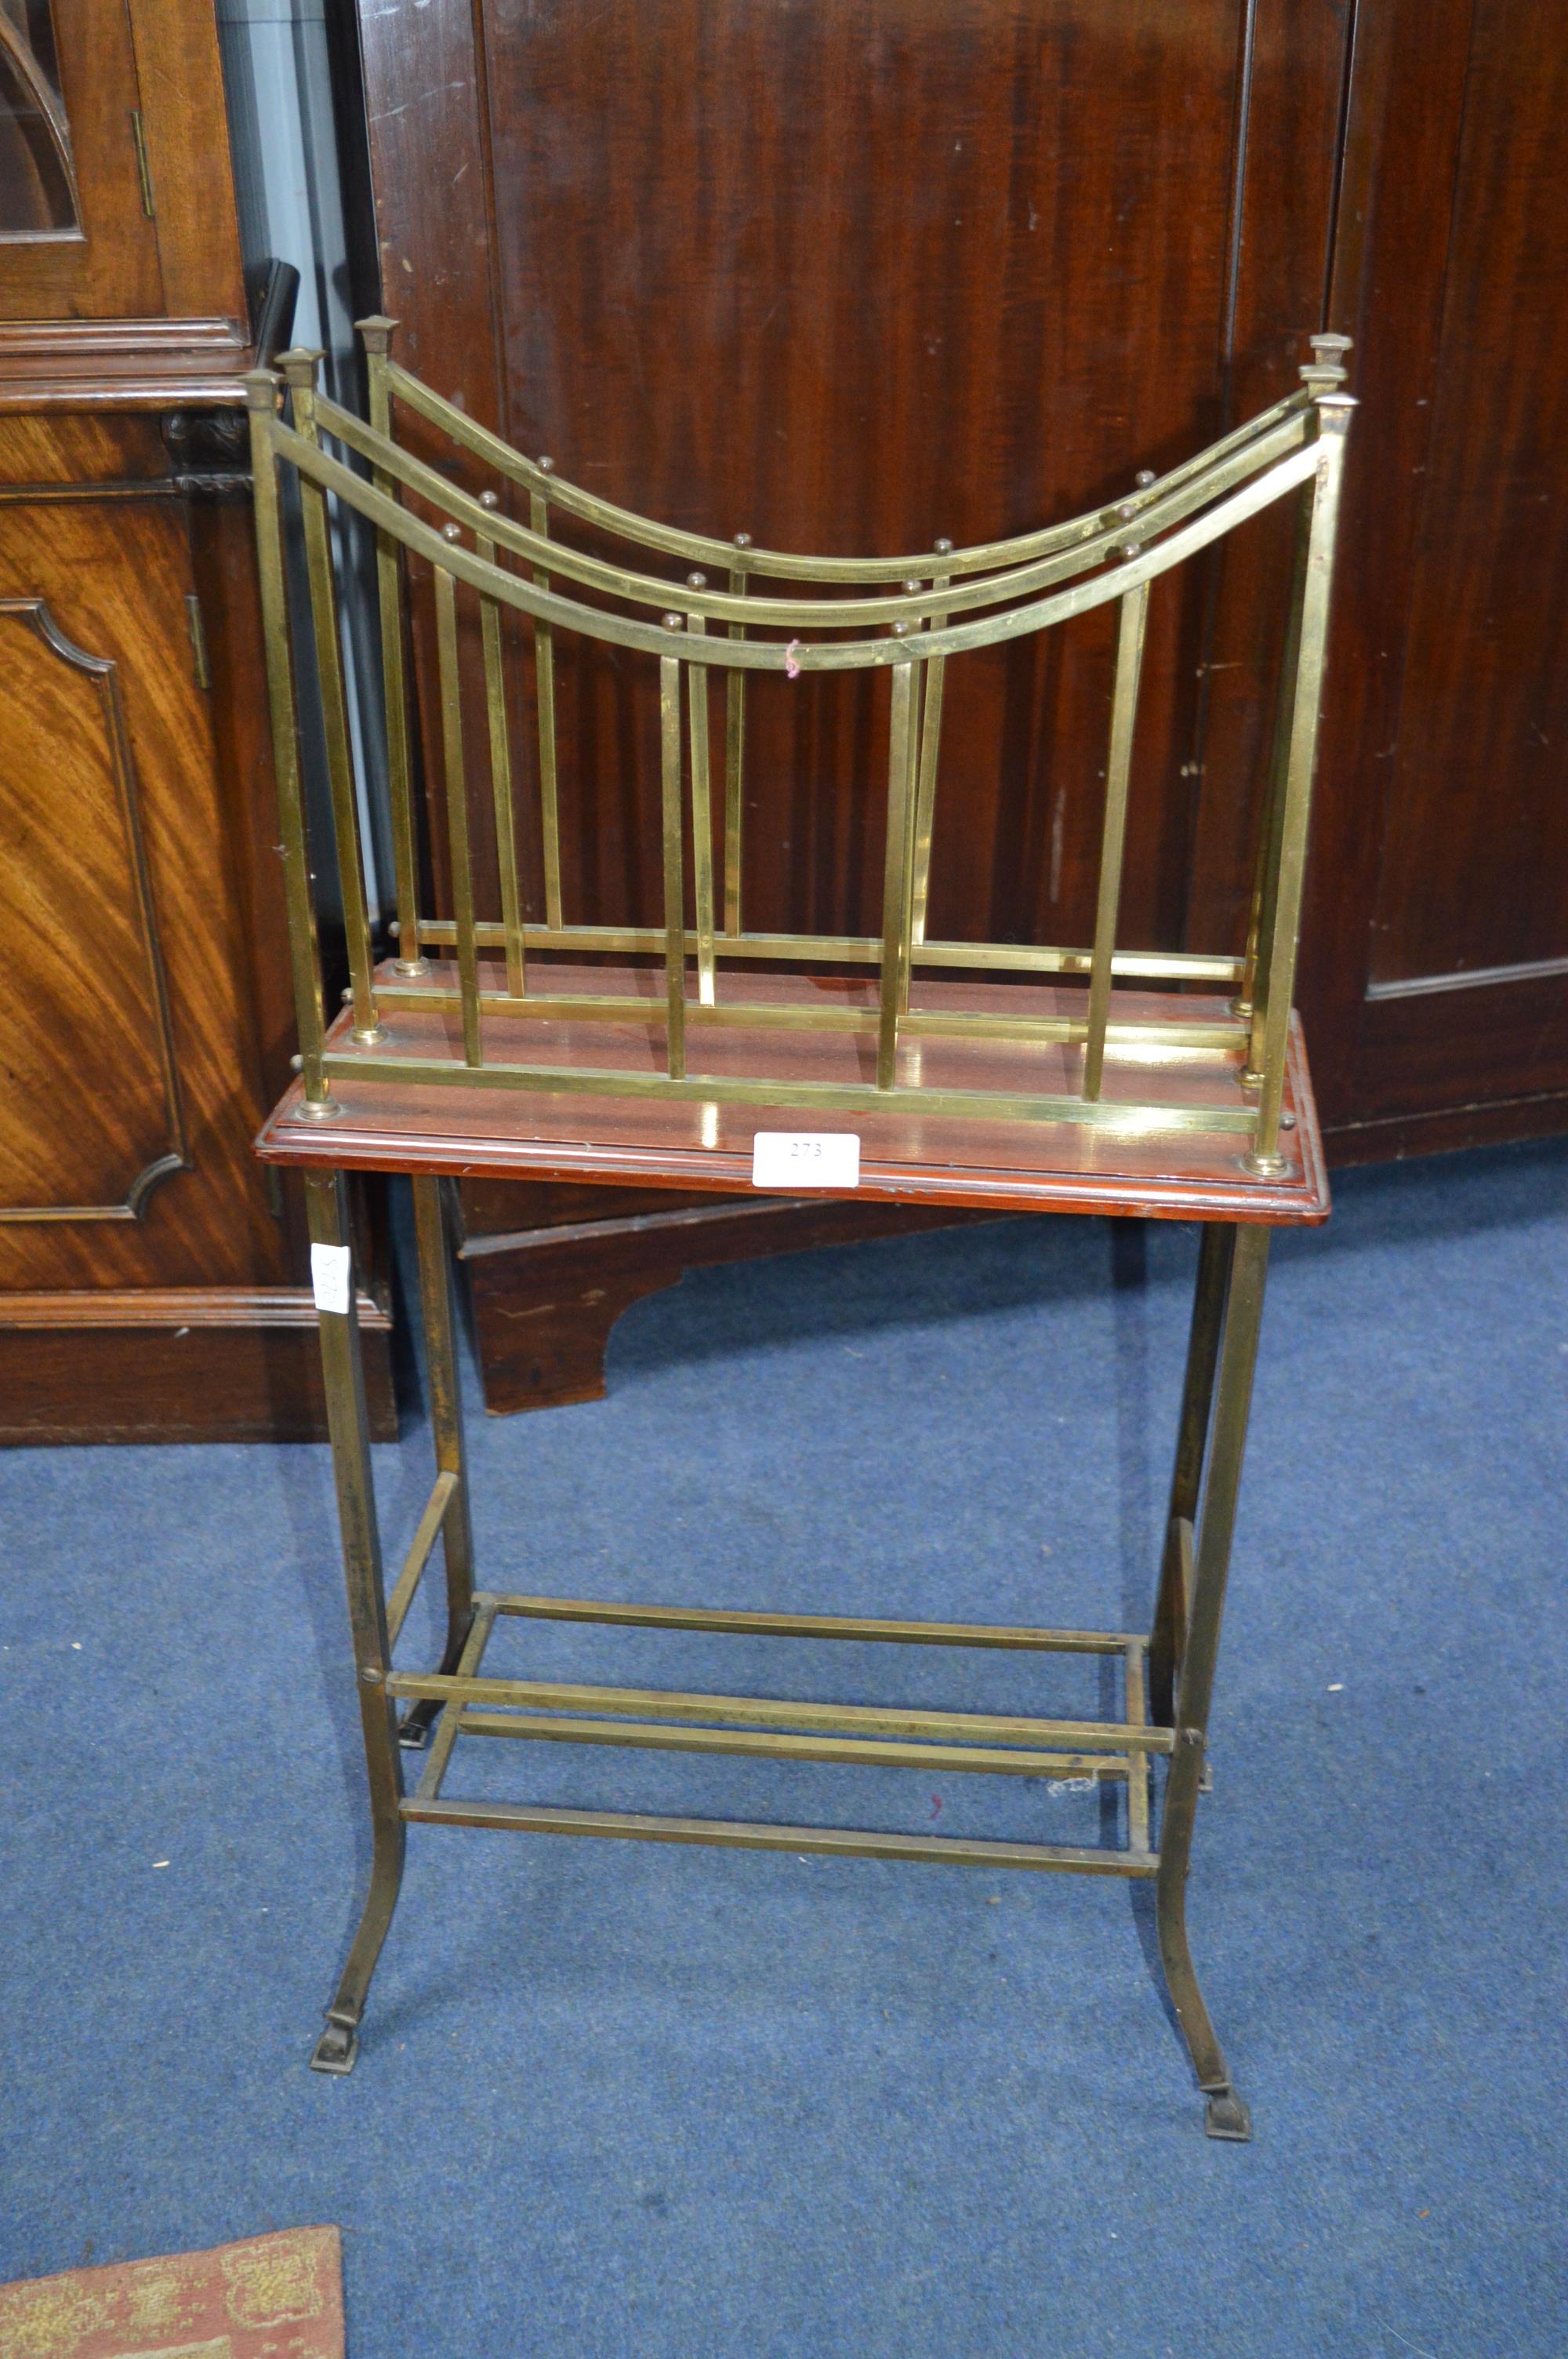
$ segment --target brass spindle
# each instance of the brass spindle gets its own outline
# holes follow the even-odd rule
[[[697,971],[699,1005],[715,1006],[715,912],[710,777],[708,669],[694,660],[687,667]],[[687,614],[687,633],[701,637],[707,627],[702,615]],[[695,571],[688,578],[687,587],[703,589],[707,577]]]
[[[269,698],[276,782],[282,832],[282,864],[306,1113],[319,1119],[338,1112],[322,1069],[325,1029],[319,947],[303,800],[276,459],[273,432],[276,416],[277,381],[269,371],[255,371],[245,377],[253,467],[253,503],[258,557],[260,603]]]
[[[723,930],[731,936],[741,932],[741,864],[745,730],[745,672],[730,669],[726,683],[726,754],[723,891]],[[743,557],[730,571],[729,589],[736,596],[747,594],[749,579]],[[731,641],[745,638],[745,624],[733,622],[728,627]],[[733,538],[736,549],[742,552],[751,546],[751,535],[738,534]]]
[[[354,777],[342,669],[330,528],[324,489],[301,474],[299,482],[308,577],[351,986],[354,1039],[371,1045],[384,1037],[377,1018]],[[316,371],[321,353],[298,348],[279,357],[291,393],[295,429],[306,442],[319,443],[315,408]]]
[[[913,973],[914,912],[915,890],[922,718],[925,666],[920,663],[914,668],[907,752],[907,777],[905,797],[905,849],[903,873],[906,901],[905,931],[912,952],[902,962],[897,1010],[901,1018],[908,1014]],[[904,625],[905,635],[925,628],[925,618],[916,618]],[[902,588],[911,595],[925,586],[920,581],[906,580]]]
[[[1117,927],[1120,899],[1130,765],[1146,626],[1149,585],[1143,583],[1125,594],[1119,603],[1119,628],[1095,933],[1091,959],[1089,999],[1082,1093],[1090,1101],[1100,1097]]]
[[[472,875],[470,864],[461,697],[454,578],[441,568],[435,569],[439,688],[442,719],[444,779],[450,859],[465,1063],[474,1069],[482,1063]],[[443,538],[453,543],[460,538],[460,527],[449,523],[443,529]]]
[[[1276,901],[1292,728],[1292,692],[1300,652],[1301,629],[1314,504],[1313,485],[1309,482],[1295,497],[1295,549],[1285,636],[1279,667],[1278,688],[1242,975],[1234,1005],[1236,1013],[1251,1023],[1243,1082],[1249,1088],[1260,1083],[1264,1019],[1257,984],[1261,944],[1271,936]]]
[[[892,1091],[896,1082],[899,1016],[906,1002],[910,957],[909,856],[915,666],[906,659],[892,665],[883,908],[883,930],[880,973],[880,1006],[877,1075],[878,1090]],[[905,632],[908,626],[894,625],[895,631]]]
[[[686,1072],[685,1018],[685,970],[686,950],[683,861],[683,810],[680,690],[680,659],[665,656],[660,659],[660,699],[664,884],[665,918],[665,950],[667,1025],[667,1071],[671,1079],[683,1079]],[[673,630],[682,628],[682,616],[673,614],[664,616],[665,626]]]
[[[406,673],[403,572],[400,548],[395,537],[384,529],[377,532],[377,578],[390,816],[400,952],[395,970],[406,977],[426,973],[428,965],[422,956],[418,927],[417,853],[414,810]],[[356,323],[366,357],[371,426],[375,433],[391,440],[389,349],[396,321],[377,315]],[[375,488],[391,501],[400,498],[396,480],[381,469],[372,469]]]
[[[553,625],[535,617],[534,633],[540,775],[540,794],[546,925],[555,931],[563,927],[560,855]],[[530,527],[539,538],[547,538],[549,528],[547,495],[535,492],[530,498]],[[551,585],[547,572],[535,570],[535,586],[546,589]],[[546,456],[537,462],[546,473],[551,472],[553,462]]]
[[[912,943],[922,946],[925,939],[934,818],[944,699],[946,658],[938,655],[925,665],[924,707],[920,729],[919,781],[914,832],[914,873],[912,890]],[[930,627],[940,630],[947,620],[946,611],[935,609],[930,618]],[[935,555],[950,554],[952,542],[945,538],[935,543]],[[950,576],[938,575],[933,580],[934,592],[947,587]]]
[[[1355,402],[1352,397],[1316,386],[1319,442],[1301,603],[1294,678],[1290,686],[1290,725],[1280,829],[1280,852],[1267,929],[1261,931],[1256,979],[1253,1041],[1260,1077],[1257,1128],[1248,1167],[1261,1175],[1276,1174],[1285,1166],[1278,1149],[1313,786],[1316,761],[1334,560],[1346,439]],[[1337,386],[1345,373],[1336,367],[1306,368],[1303,377]],[[1314,339],[1314,345],[1345,349],[1344,339]]]
[[[516,851],[508,717],[505,695],[500,610],[494,599],[485,596],[480,601],[496,843],[504,933],[508,994],[518,998],[525,995],[525,965],[522,904]],[[488,564],[496,562],[495,543],[476,533],[476,554]],[[492,510],[499,505],[497,495],[489,489],[481,495],[481,505]]]

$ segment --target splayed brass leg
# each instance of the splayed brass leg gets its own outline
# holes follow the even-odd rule
[[[1168,1775],[1161,1829],[1156,1904],[1159,1946],[1171,1996],[1207,2104],[1206,2126],[1210,2136],[1242,2141],[1251,2136],[1250,2114],[1236,2090],[1199,1985],[1186,1931],[1185,1898],[1195,1815],[1200,1787],[1262,1306],[1270,1238],[1267,1228],[1245,1227],[1231,1233],[1217,1371],[1208,1475],[1198,1533],[1174,1712],[1176,1741]],[[1200,1272],[1199,1309],[1195,1320],[1195,1344],[1203,1317],[1204,1282]]]
[[[1210,1429],[1215,1381],[1237,1233],[1234,1224],[1210,1222],[1203,1229],[1161,1579],[1150,1645],[1149,1669],[1151,1711],[1157,1725],[1173,1725],[1175,1678],[1191,1598],[1193,1538]]]
[[[447,1637],[439,1669],[443,1675],[456,1671],[473,1619],[473,1550],[449,1253],[440,1180],[416,1175],[412,1181],[415,1211],[427,1384],[438,1472],[458,1477],[442,1524],[448,1604]],[[406,1749],[422,1749],[441,1707],[427,1701],[411,1705],[399,1726],[399,1742]]]
[[[373,1836],[371,1883],[358,1930],[311,2062],[316,2070],[342,2074],[353,2069],[365,1997],[398,1896],[406,1835],[400,1808],[404,1788],[392,1701],[386,1690],[389,1650],[354,1284],[351,1271],[344,1282],[343,1310],[323,1308],[319,1311],[327,1405],[368,1779]],[[341,1251],[349,1243],[343,1181],[340,1174],[312,1171],[306,1180],[311,1244]]]

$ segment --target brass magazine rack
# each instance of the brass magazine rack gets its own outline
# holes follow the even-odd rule
[[[1164,1970],[1217,2137],[1246,2138],[1250,2125],[1203,2001],[1185,1933],[1184,1903],[1271,1227],[1325,1218],[1328,1199],[1292,989],[1346,430],[1345,338],[1317,336],[1299,391],[1113,507],[1004,542],[877,560],[813,559],[654,525],[569,484],[471,420],[391,359],[391,321],[364,321],[371,423],[321,397],[308,353],[249,379],[261,577],[299,1039],[298,1077],[263,1131],[261,1154],[305,1172],[374,1841],[371,1892],[313,2061],[328,2072],[352,2069],[368,1988],[395,1906],[411,1821],[1151,1878]],[[859,1158],[834,1168],[839,1191],[902,1201],[1197,1219],[1203,1237],[1165,1547],[1148,1631],[1091,1632],[498,1594],[475,1588],[441,1183],[460,1172],[746,1190],[759,1130]],[[1295,503],[1296,550],[1246,951],[1157,954],[1117,942],[1145,620],[1153,582],[1281,500]],[[926,925],[946,665],[1109,603],[1118,613],[1094,940],[1082,948],[933,940]],[[988,1774],[1094,1777],[1126,1788],[1120,1843],[1087,1847],[465,1800],[445,1790],[458,1739],[477,1736]],[[1101,1656],[1119,1666],[1120,1717],[1078,1721],[487,1677],[481,1660],[496,1624],[514,1619]],[[886,672],[885,857],[879,936],[751,931],[741,892],[749,675]],[[663,923],[579,924],[563,904],[556,658],[559,634],[605,643],[657,669]],[[400,1573],[386,1593],[373,1493],[343,1184],[356,1169],[412,1175],[438,1475]],[[395,957],[373,955],[336,607],[329,500],[366,517],[376,534],[396,913]],[[324,1006],[297,744],[280,488],[297,483],[351,981],[335,1017]],[[437,918],[422,892],[406,647],[406,559],[431,571],[451,917]],[[435,1670],[399,1668],[393,1651],[438,1537],[444,1544],[449,1635]],[[429,448],[449,440],[478,495],[398,440],[406,415]],[[518,850],[528,829],[543,882],[543,921],[525,917]],[[478,908],[475,849],[494,854],[495,906]],[[406,1749],[427,1750],[412,1793],[401,1767]],[[533,711],[516,709],[517,637]]]

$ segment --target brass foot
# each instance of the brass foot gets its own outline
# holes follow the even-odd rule
[[[329,2018],[310,2060],[311,2070],[341,2076],[351,2073],[357,2059],[359,2045],[357,2027]]]
[[[399,1723],[397,1734],[400,1746],[408,1751],[423,1751],[427,1746],[433,1712],[427,1703],[422,1702],[411,1707]]]
[[[1233,2142],[1249,2142],[1253,2134],[1249,2109],[1233,2088],[1227,2087],[1208,2093],[1206,2114],[1206,2133],[1212,2138]]]

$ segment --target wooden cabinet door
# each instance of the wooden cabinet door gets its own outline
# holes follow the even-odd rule
[[[1320,1098],[1343,1154],[1368,1155],[1568,1128],[1568,319],[1562,299],[1568,270],[1568,17],[1559,9],[1516,11],[1498,0],[1380,0],[1360,23],[1350,93],[1346,185],[1335,277],[1336,324],[1358,336],[1361,403],[1346,477],[1346,555],[1325,711],[1325,787],[1309,887],[1305,1011]]]
[[[208,698],[195,675],[189,603],[195,586],[184,504],[153,467],[160,446],[150,424],[80,421],[71,439],[120,455],[119,484],[0,488],[0,886],[17,966],[0,1011],[6,1086],[0,1097],[0,1287],[201,1287],[279,1282],[288,1275],[286,1244],[249,1153],[249,1134],[265,1110],[260,1052],[246,983],[249,960],[234,871],[236,819],[219,772]],[[0,453],[28,429],[0,423]]]

